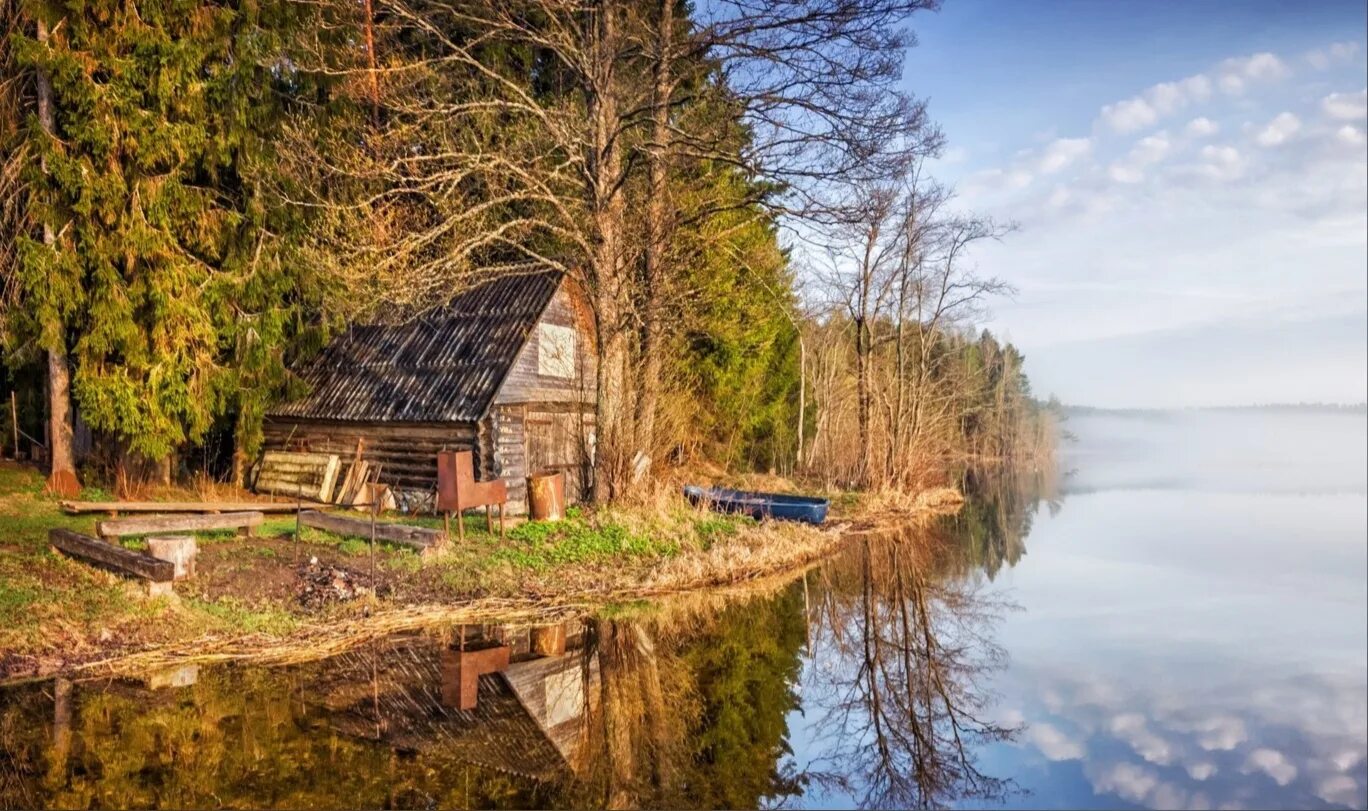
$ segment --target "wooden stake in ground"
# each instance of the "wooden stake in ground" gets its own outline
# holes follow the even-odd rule
[[[302,488],[297,495],[296,524],[293,547],[293,562],[297,564],[301,529],[301,523],[300,518],[302,511]]]
[[[372,482],[371,515],[370,554],[370,584],[372,599],[375,594],[375,560],[376,526],[379,504],[378,494],[379,490],[379,476],[384,464],[378,464]]]
[[[19,434],[17,414],[17,408],[15,392],[12,390],[10,394],[10,408],[12,428],[13,448],[13,455],[16,462],[19,458]]]

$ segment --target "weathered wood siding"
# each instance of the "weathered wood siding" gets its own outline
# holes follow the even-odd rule
[[[264,448],[268,450],[296,450],[336,454],[349,463],[354,456],[358,440],[364,439],[362,457],[373,465],[383,465],[379,479],[393,487],[429,493],[436,492],[436,455],[440,450],[475,450],[477,470],[484,470],[487,453],[480,445],[475,423],[456,423],[355,422],[299,419],[277,417],[266,420]]]
[[[496,439],[492,446],[493,474],[506,480],[509,491],[509,509],[511,514],[524,514],[527,510],[526,477],[534,472],[559,471],[566,475],[566,499],[573,504],[584,499],[588,442],[593,430],[593,414],[588,405],[510,404],[495,408],[486,422],[488,433]]]
[[[592,403],[596,370],[592,349],[592,334],[585,314],[577,308],[575,297],[571,294],[569,285],[563,283],[553,296],[538,324],[531,329],[527,341],[518,354],[494,400],[495,405],[514,403]],[[559,377],[542,374],[539,370],[539,360],[542,349],[541,323],[575,330],[575,351],[574,374],[569,377]]]
[[[522,706],[573,770],[582,766],[583,743],[588,731],[588,720],[597,711],[600,677],[597,657],[591,657],[586,661],[582,651],[574,651],[563,655],[539,658],[512,664],[501,674]]]
[[[521,515],[527,513],[527,495],[526,480],[527,470],[524,440],[523,406],[496,406],[484,424],[488,426],[487,432],[491,439],[490,449],[493,469],[492,473],[505,480],[508,490],[509,501],[507,507],[510,514]]]

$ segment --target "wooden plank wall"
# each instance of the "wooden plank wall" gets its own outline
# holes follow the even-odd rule
[[[436,486],[436,454],[441,450],[475,450],[477,470],[483,468],[476,427],[473,423],[397,423],[353,422],[274,418],[264,424],[264,448],[268,450],[289,450],[336,454],[349,463],[355,452],[358,440],[364,438],[362,457],[374,467],[382,464],[381,481],[397,488],[432,493]]]
[[[592,403],[596,368],[592,351],[592,332],[586,319],[576,308],[575,303],[567,285],[563,284],[554,295],[540,322],[576,329],[576,375],[570,378],[560,378],[543,375],[538,372],[539,328],[534,326],[526,343],[518,355],[495,399],[495,404],[526,403]]]
[[[593,429],[593,414],[586,405],[510,404],[494,408],[488,420],[489,432],[495,439],[491,448],[494,474],[504,478],[509,488],[509,509],[511,514],[523,514],[527,511],[526,475],[548,468],[566,473],[566,496],[569,503],[577,503],[583,500],[584,468],[583,446]],[[559,447],[549,451],[552,458],[548,458],[548,450],[538,437],[540,447],[530,447],[534,438],[529,436],[529,424],[535,424],[539,430],[548,424],[553,425],[553,433],[560,438]],[[574,428],[577,413],[581,427],[578,432]]]

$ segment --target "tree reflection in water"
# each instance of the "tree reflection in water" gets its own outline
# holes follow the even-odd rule
[[[885,539],[866,539],[820,572],[824,585],[813,626],[819,688],[810,708],[822,712],[823,754],[810,767],[809,778],[856,797],[863,807],[938,807],[959,799],[996,800],[1013,788],[1009,782],[981,772],[976,762],[976,749],[984,744],[1011,739],[1017,731],[990,721],[991,696],[983,685],[985,675],[1004,665],[1004,653],[991,636],[997,616],[1008,606],[983,596],[972,578],[939,574],[954,565],[955,553],[922,531]]]
[[[1015,732],[992,724],[985,675],[1004,663],[992,636],[995,618],[1007,607],[986,598],[976,587],[988,573],[1019,558],[1031,502],[1001,489],[987,507],[896,538],[862,540],[800,581],[722,595],[707,594],[606,613],[539,646],[536,628],[438,628],[378,641],[330,659],[282,667],[204,667],[189,686],[153,689],[125,682],[50,682],[0,690],[0,807],[613,807],[745,808],[798,802],[815,790],[838,791],[865,806],[918,807],[996,798],[1012,787],[977,767],[975,750]],[[512,659],[505,672],[479,671],[477,709],[461,709],[460,655],[481,645],[508,646]],[[812,762],[796,763],[789,724],[801,716],[824,732]]]

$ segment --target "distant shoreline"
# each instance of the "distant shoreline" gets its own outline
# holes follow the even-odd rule
[[[1259,404],[1245,405],[1165,407],[1101,407],[1081,405],[1065,405],[1060,409],[1065,415],[1076,416],[1098,415],[1121,416],[1153,416],[1174,414],[1203,413],[1255,413],[1368,414],[1368,403],[1361,402],[1352,404],[1310,403]]]

